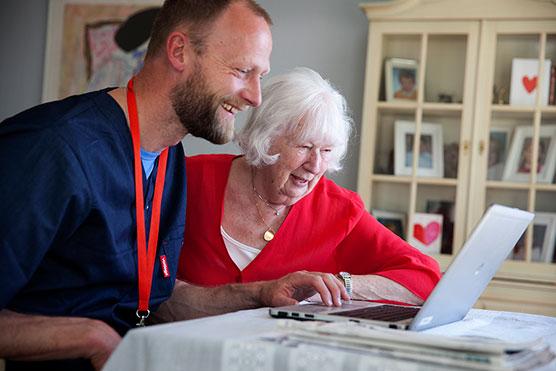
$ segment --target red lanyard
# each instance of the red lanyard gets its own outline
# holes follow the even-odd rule
[[[137,239],[138,273],[139,299],[136,314],[139,319],[138,326],[144,326],[144,321],[150,315],[149,306],[149,300],[152,283],[159,229],[162,196],[163,192],[168,154],[168,147],[160,154],[152,206],[152,210],[148,246],[148,251],[146,244],[146,233],[144,207],[143,182],[142,164],[140,152],[140,134],[137,107],[135,94],[133,90],[133,79],[130,79],[127,86],[127,102],[134,156],[134,167],[136,210]]]

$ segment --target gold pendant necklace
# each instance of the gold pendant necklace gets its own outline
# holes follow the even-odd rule
[[[256,198],[255,200],[255,206],[257,210],[259,216],[262,222],[267,228],[262,237],[266,242],[270,242],[274,237],[276,232],[272,228],[271,226],[267,224],[258,205]],[[285,208],[277,209],[271,206],[256,190],[254,184],[254,171],[251,167],[251,178],[252,188],[256,196],[262,201],[269,207],[274,210],[275,215],[278,216],[280,215],[280,211]]]
[[[263,223],[267,228],[263,235],[263,239],[267,242],[270,242],[274,237],[276,232],[272,229],[272,227],[267,224],[260,210],[256,201],[255,202],[255,206],[257,210],[258,214],[260,218]]]
[[[271,228],[269,228],[263,235],[263,239],[268,242],[269,242],[274,238],[274,234]]]

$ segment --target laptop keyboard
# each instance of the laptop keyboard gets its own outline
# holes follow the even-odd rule
[[[388,321],[394,322],[403,320],[414,317],[421,308],[386,305],[382,305],[380,306],[375,306],[352,310],[333,313],[329,313],[332,315],[350,317],[373,320]]]

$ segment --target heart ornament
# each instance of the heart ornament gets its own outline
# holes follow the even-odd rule
[[[530,78],[526,75],[522,77],[522,83],[527,93],[530,94],[534,91],[537,85],[538,77],[536,76]]]
[[[441,227],[439,223],[435,221],[433,221],[424,226],[421,224],[416,223],[414,226],[413,234],[416,239],[425,245],[428,246],[435,242],[440,235]]]

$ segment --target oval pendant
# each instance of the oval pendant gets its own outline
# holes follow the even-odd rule
[[[263,236],[263,239],[268,242],[272,240],[274,238],[274,234],[270,229],[266,231]]]

